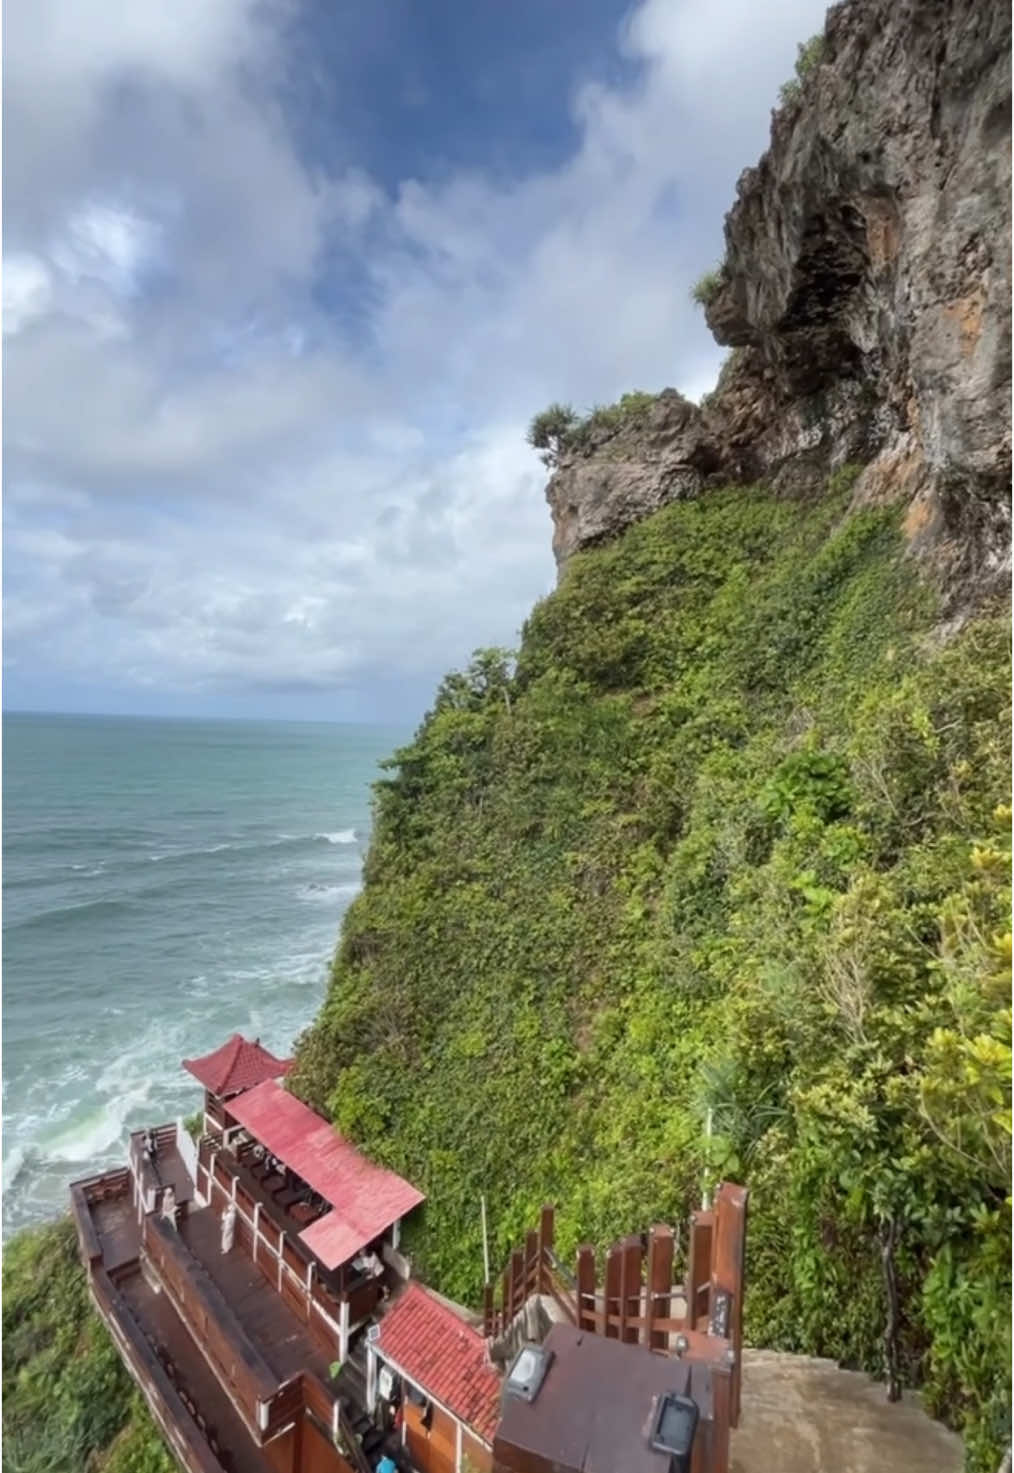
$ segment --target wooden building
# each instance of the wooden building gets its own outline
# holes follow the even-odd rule
[[[224,1106],[227,1101],[265,1081],[283,1078],[292,1068],[292,1061],[279,1059],[261,1045],[259,1039],[250,1042],[236,1032],[219,1048],[200,1058],[182,1061],[182,1066],[204,1086],[204,1131],[221,1133],[224,1125]]]
[[[418,1283],[412,1283],[380,1322],[374,1337],[367,1342],[367,1406],[376,1418],[386,1421],[396,1406],[402,1441],[413,1463],[426,1473],[488,1473],[491,1467],[492,1442],[499,1415],[502,1378],[489,1359],[487,1343],[479,1329],[462,1318],[460,1313]]]
[[[179,1123],[130,1135],[127,1167],[72,1184],[72,1206],[93,1300],[181,1466],[189,1473],[373,1473],[383,1455],[402,1473],[672,1473],[728,1473],[730,1427],[738,1423],[746,1191],[728,1183],[718,1188],[714,1210],[695,1214],[690,1225],[686,1277],[675,1281],[676,1238],[667,1226],[616,1243],[600,1268],[590,1247],[579,1249],[573,1275],[554,1256],[554,1210],[548,1206],[475,1316],[414,1281],[400,1246],[401,1223],[425,1200],[417,1187],[365,1157],[333,1127],[277,1083],[289,1064],[236,1034],[218,1050],[184,1065],[204,1086],[204,1133],[196,1144]],[[689,1439],[683,1464],[671,1450],[679,1435]]]
[[[196,1473],[370,1473],[386,1441],[397,1452],[401,1444],[369,1424],[362,1411],[349,1341],[406,1279],[409,1267],[396,1248],[401,1219],[424,1199],[410,1183],[365,1159],[327,1123],[273,1081],[286,1065],[255,1045],[234,1037],[220,1051],[187,1065],[204,1084],[207,1131],[197,1147],[180,1124],[131,1135],[126,1168],[71,1185],[72,1208],[94,1302],[183,1469]]]

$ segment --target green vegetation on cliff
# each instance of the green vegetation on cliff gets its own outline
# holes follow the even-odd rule
[[[84,1272],[79,1261],[74,1227],[69,1219],[40,1229],[23,1231],[4,1246],[3,1267],[3,1473],[174,1473],[175,1465],[103,1326],[91,1309]]]
[[[300,1046],[294,1085],[372,1153],[425,1187],[430,1201],[407,1242],[420,1271],[448,1293],[476,1302],[481,1284],[479,1193],[489,1202],[495,1257],[502,1260],[545,1199],[557,1201],[563,1250],[687,1215],[708,1176],[736,1176],[752,1186],[746,1319],[752,1342],[825,1355],[925,1385],[930,1406],[964,1421],[971,1469],[992,1469],[1009,1424],[1010,1144],[1008,624],[1001,611],[970,623],[948,643],[934,639],[935,601],[904,552],[895,510],[872,507],[847,516],[847,474],[815,506],[788,502],[754,488],[667,507],[611,545],[573,557],[558,590],[532,612],[517,660],[490,650],[441,685],[434,707],[379,787],[365,890],[348,913],[326,1004]],[[898,1324],[886,1347],[885,1254],[897,1278]]]

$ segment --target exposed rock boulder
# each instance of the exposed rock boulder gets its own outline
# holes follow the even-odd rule
[[[998,0],[849,0],[828,12],[820,58],[793,99],[774,115],[770,147],[757,166],[742,174],[726,225],[726,257],[706,317],[718,341],[737,350],[716,392],[700,411],[667,390],[639,440],[635,428],[613,442],[564,457],[549,487],[558,561],[586,543],[610,536],[672,497],[695,494],[711,481],[764,479],[790,495],[817,489],[831,469],[849,460],[867,465],[856,496],[907,499],[912,545],[935,555],[960,603],[995,588],[1009,565],[1011,424],[1010,8]]]
[[[647,411],[616,428],[592,431],[580,448],[563,452],[547,489],[554,525],[553,548],[559,565],[575,550],[614,537],[626,526],[649,515],[666,503],[695,495],[722,464],[722,456],[699,409],[672,389],[665,389]]]

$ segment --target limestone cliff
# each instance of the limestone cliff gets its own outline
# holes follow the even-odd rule
[[[697,494],[710,484],[764,480],[785,495],[804,495],[825,483],[828,471],[850,461],[867,467],[856,488],[856,501],[903,499],[911,504],[905,528],[915,550],[932,553],[953,606],[963,607],[998,585],[1009,565],[1010,391],[1011,364],[1010,9],[1002,0],[850,0],[830,10],[814,64],[794,96],[773,115],[770,147],[756,168],[745,170],[725,226],[726,252],[706,318],[718,341],[734,349],[715,394],[699,409],[669,389],[642,420],[586,437],[580,448],[564,450],[548,488],[559,563],[579,548],[605,539],[666,502]]]

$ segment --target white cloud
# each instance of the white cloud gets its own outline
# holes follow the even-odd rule
[[[5,259],[3,266],[3,330],[5,335],[17,333],[33,320],[46,314],[52,298],[52,285],[50,273],[43,261],[29,254],[13,254]]]
[[[23,0],[7,14],[8,256],[5,267],[7,520],[7,651],[17,670],[50,671],[52,685],[141,681],[174,690],[328,686],[435,675],[481,643],[511,642],[531,603],[553,583],[542,468],[523,442],[527,416],[552,398],[587,406],[630,389],[675,385],[696,396],[713,381],[720,357],[688,300],[691,281],[716,258],[736,175],[764,146],[768,108],[801,40],[821,22],[814,0],[787,0],[761,13],[743,0],[718,0],[705,14],[688,0],[643,0],[616,40],[641,65],[636,81],[615,88],[574,82],[579,144],[563,166],[500,183],[475,171],[385,191],[353,157],[355,137],[341,139],[342,166],[326,177],[301,158],[276,97],[285,62],[285,7],[244,0],[102,3],[98,0]]]

